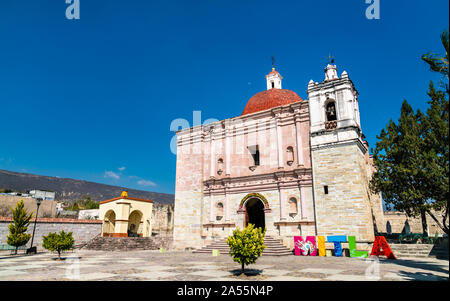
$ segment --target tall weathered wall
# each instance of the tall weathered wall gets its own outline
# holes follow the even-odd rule
[[[153,235],[157,234],[158,235],[165,236],[173,234],[174,220],[174,205],[172,204],[167,205],[165,204],[153,203],[152,220],[152,229]]]
[[[364,155],[356,143],[353,143],[321,148],[312,151],[313,171],[313,175],[318,235],[355,235],[357,240],[363,242],[369,242],[374,240],[373,218],[371,212],[371,206],[365,180],[366,172]],[[328,194],[325,194],[324,186],[328,186]]]
[[[16,196],[4,195],[0,195],[0,217],[8,217],[12,216],[11,210],[10,210],[9,206],[14,208],[19,201],[23,200],[25,208],[29,213],[34,212],[34,217],[36,212],[37,206],[36,199],[29,197]],[[57,201],[43,200],[39,208],[38,217],[44,217],[48,218],[56,216],[56,207]]]

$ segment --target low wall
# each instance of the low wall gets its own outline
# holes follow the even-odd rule
[[[42,248],[42,236],[46,236],[51,232],[59,232],[63,230],[66,232],[72,232],[75,241],[75,245],[77,245],[88,241],[101,233],[102,221],[98,220],[63,219],[61,218],[38,218],[37,220],[34,240],[33,245]],[[0,244],[6,244],[7,236],[9,233],[8,225],[12,222],[12,218],[4,217],[0,217]],[[34,218],[28,228],[27,233],[32,234],[34,225]],[[27,245],[28,247],[31,242],[31,238]]]

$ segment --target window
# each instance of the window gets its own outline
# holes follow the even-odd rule
[[[253,160],[253,166],[259,166],[260,164],[260,155],[258,145],[254,146],[251,146],[247,148],[252,156]]]
[[[298,214],[298,207],[296,198],[292,197],[289,201],[289,216],[293,218]]]
[[[216,220],[218,220],[218,221],[222,219],[223,217],[223,204],[219,202],[216,207],[217,207],[217,211]]]
[[[290,167],[293,164],[294,160],[294,152],[293,147],[289,146],[287,149],[287,163]]]
[[[327,194],[328,194],[328,187],[326,184],[324,187],[324,193]]]
[[[223,173],[223,159],[221,158],[219,158],[217,164],[217,174],[220,175]]]
[[[326,113],[327,121],[332,121],[337,120],[336,111],[335,103],[333,100],[326,105]]]
[[[275,86],[274,81],[271,82],[272,88],[276,87]]]

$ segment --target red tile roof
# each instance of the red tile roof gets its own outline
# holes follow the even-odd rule
[[[276,107],[281,106],[300,101],[303,101],[296,93],[290,90],[284,89],[271,89],[255,94],[247,103],[246,107],[241,115],[245,115],[269,109]]]

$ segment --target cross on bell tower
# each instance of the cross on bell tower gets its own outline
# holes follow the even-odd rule
[[[331,55],[331,53],[330,52],[327,58],[328,58],[328,62],[327,66],[324,71],[325,73],[325,81],[337,79],[338,77],[337,72],[337,68],[335,64],[334,65],[335,57]]]
[[[335,57],[333,56],[332,56],[331,52],[330,52],[327,58],[328,60],[328,64],[334,64]]]

